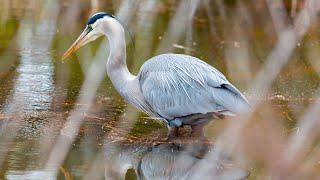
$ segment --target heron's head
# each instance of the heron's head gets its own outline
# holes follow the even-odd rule
[[[101,12],[94,15],[89,19],[87,24],[86,27],[82,33],[78,38],[65,53],[62,58],[62,60],[66,59],[67,57],[78,49],[82,46],[94,40],[103,35],[104,35],[103,30],[108,24],[109,21],[113,21],[117,19],[112,15],[107,13],[105,13]]]

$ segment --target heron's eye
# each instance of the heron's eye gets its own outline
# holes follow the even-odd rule
[[[91,25],[88,25],[89,32],[90,31],[93,29]]]

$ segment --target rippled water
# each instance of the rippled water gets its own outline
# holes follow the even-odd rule
[[[162,1],[154,0],[128,1],[76,0],[57,1],[43,0],[20,1],[16,0],[0,0],[0,153],[0,179],[55,179],[56,172],[58,179],[118,179],[124,176],[128,179],[164,177],[162,178],[196,178],[197,172],[202,172],[214,162],[216,166],[208,171],[216,176],[202,178],[219,178],[245,177],[250,173],[249,179],[261,179],[268,178],[275,168],[272,162],[281,157],[282,151],[289,151],[290,139],[303,132],[304,124],[301,119],[309,120],[306,114],[317,112],[315,106],[319,101],[318,91],[320,75],[319,53],[319,25],[317,16],[303,37],[297,41],[284,64],[279,63],[287,56],[281,54],[284,49],[273,59],[271,54],[279,45],[282,26],[290,25],[302,10],[305,4],[299,2],[294,6],[288,1],[271,3],[273,9],[264,1]],[[148,117],[125,103],[114,89],[104,70],[104,64],[108,55],[108,42],[102,38],[82,48],[65,62],[60,61],[61,56],[81,32],[90,16],[99,11],[105,11],[115,14],[127,24],[135,40],[136,52],[128,37],[127,62],[130,70],[133,74],[137,74],[141,65],[149,58],[159,53],[172,52],[190,54],[204,60],[224,73],[231,82],[241,90],[252,104],[258,104],[248,124],[244,126],[235,146],[237,151],[229,154],[225,146],[212,146],[231,123],[235,124],[244,117],[212,122],[206,127],[206,137],[200,141],[188,136],[188,127],[183,130],[181,138],[166,141],[166,125]],[[295,161],[301,177],[312,179],[319,176],[318,163],[307,159],[319,159],[318,141],[312,141],[297,152],[309,152],[311,155]],[[259,82],[267,87],[258,92],[250,89],[251,85]],[[263,72],[277,72],[275,79],[268,84],[268,78],[272,76]],[[216,152],[220,155],[217,160],[203,157]],[[289,14],[282,25],[277,22],[283,14]],[[305,133],[316,140],[318,135]],[[265,66],[274,59],[275,65]],[[310,166],[315,167],[309,171],[303,169]]]

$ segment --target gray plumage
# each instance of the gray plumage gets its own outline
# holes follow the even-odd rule
[[[170,128],[184,124],[196,124],[203,119],[208,119],[217,116],[207,116],[211,114],[233,115],[250,111],[250,106],[248,102],[238,89],[233,86],[225,77],[222,73],[208,64],[194,57],[180,54],[164,54],[153,57],[143,64],[137,76],[132,75],[129,71],[126,64],[126,53],[125,32],[120,22],[114,16],[104,13],[97,13],[88,22],[86,29],[64,55],[64,58],[83,45],[94,40],[99,36],[104,35],[108,37],[110,45],[110,54],[106,66],[108,75],[119,94],[129,103],[151,116],[157,116],[166,119]]]
[[[143,95],[152,108],[156,112],[162,117],[169,120],[173,119],[177,117],[181,117],[199,113],[204,114],[210,112],[219,112],[226,115],[234,115],[240,113],[244,113],[250,111],[250,107],[245,97],[232,84],[228,82],[224,75],[214,68],[206,63],[194,57],[180,54],[163,54],[152,58],[143,64],[138,75],[141,90]]]

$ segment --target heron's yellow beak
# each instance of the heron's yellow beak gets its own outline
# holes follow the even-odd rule
[[[86,44],[87,42],[88,44],[88,39],[87,35],[90,31],[87,27],[83,32],[78,38],[65,53],[62,58],[62,60],[64,60],[70,55],[82,46]]]

